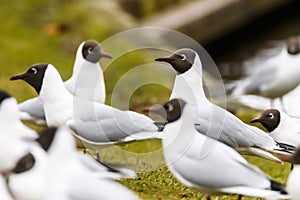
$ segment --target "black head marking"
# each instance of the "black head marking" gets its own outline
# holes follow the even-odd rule
[[[271,132],[277,128],[280,122],[280,112],[278,110],[274,109],[268,109],[263,112],[260,117],[255,119],[251,120],[251,123],[255,122],[259,122],[266,128],[268,132]]]
[[[184,100],[180,99],[172,99],[163,105],[164,108],[167,114],[167,122],[173,122],[179,119],[180,118],[184,107],[186,103]]]
[[[28,171],[33,168],[35,163],[35,159],[33,155],[30,153],[27,154],[20,159],[16,165],[16,167],[11,171],[16,174],[22,173]]]
[[[177,72],[181,74],[184,73],[190,69],[194,63],[195,58],[196,56],[196,52],[191,49],[185,48],[178,50],[171,55],[169,56],[155,59],[156,61],[165,62],[166,62],[172,65],[172,66]]]
[[[293,37],[288,38],[287,43],[287,52],[292,55],[296,55],[300,53],[300,45],[298,37],[293,36]]]
[[[165,118],[168,123],[173,122],[177,120],[181,117],[182,111],[186,103],[184,100],[178,99],[172,99],[164,104],[164,105],[158,108],[152,108],[151,107],[150,112],[155,113]]]
[[[85,42],[83,46],[82,51],[83,58],[90,62],[95,63],[99,62],[99,61],[102,57],[111,58],[113,57],[109,54],[102,51],[100,45],[97,41],[93,40],[89,40]]]
[[[8,93],[3,90],[0,90],[0,103],[2,103],[2,101],[6,99],[11,98],[11,97]]]
[[[31,66],[25,73],[17,75],[11,77],[10,80],[16,80],[20,79],[25,81],[31,85],[39,94],[43,83],[43,80],[48,64],[43,63],[41,64],[36,64]]]
[[[45,151],[49,151],[48,150],[50,147],[54,139],[56,131],[57,131],[57,128],[55,127],[51,127],[53,128],[47,128],[43,130],[40,134],[39,139],[38,137],[37,141]]]

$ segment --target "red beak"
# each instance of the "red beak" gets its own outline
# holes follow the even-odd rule
[[[22,79],[26,78],[26,74],[24,73],[22,74],[18,74],[11,77],[10,80],[20,80],[18,79],[24,80]]]
[[[167,56],[167,57],[156,58],[155,61],[161,62],[165,62],[169,63],[173,61],[174,61],[174,59]]]
[[[151,107],[147,107],[143,109],[142,112],[145,113],[149,113],[151,109]]]
[[[112,56],[109,54],[103,51],[101,51],[101,53],[102,57],[103,57],[107,58],[112,59]]]
[[[280,160],[281,160],[285,162],[293,163],[293,156],[287,155],[281,155],[279,156]]]
[[[260,122],[260,118],[255,118],[251,120],[250,123],[253,123]]]

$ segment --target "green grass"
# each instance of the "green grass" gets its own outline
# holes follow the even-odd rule
[[[71,73],[76,50],[81,41],[92,38],[101,41],[112,35],[132,26],[134,22],[125,14],[120,11],[115,13],[95,4],[88,4],[84,1],[74,0],[52,0],[8,1],[0,0],[0,17],[2,21],[0,28],[1,41],[0,46],[0,88],[4,89],[17,98],[19,102],[37,95],[35,91],[22,81],[9,82],[9,78],[12,74],[23,72],[28,69],[30,65],[40,62],[52,63],[57,67],[64,79],[68,78]],[[203,195],[196,191],[185,187],[171,175],[164,163],[160,140],[141,142],[101,150],[101,158],[106,161],[126,164],[131,166],[139,171],[137,179],[124,179],[120,182],[133,190],[141,197],[145,199],[204,199]],[[170,86],[174,72],[164,69],[140,68],[136,67],[153,61],[159,52],[148,50],[137,50],[123,56],[111,63],[105,72],[105,78],[107,86],[107,103],[122,108],[128,108],[139,111],[145,106],[164,102],[169,98],[170,90],[157,84],[147,84],[133,91],[131,90],[138,80],[147,80],[151,77],[155,77],[155,81]],[[277,181],[285,182],[289,171],[289,165],[281,165],[258,158],[246,157],[251,162],[258,166]],[[121,50],[131,43],[118,43],[105,50],[113,54],[116,49]],[[219,199],[233,199],[237,196],[220,196]],[[254,115],[247,113],[243,113],[243,118],[248,119]],[[105,67],[109,61],[104,59],[101,63]],[[125,83],[119,81],[126,75]],[[130,98],[125,94],[132,92]],[[115,96],[111,95],[115,89]]]

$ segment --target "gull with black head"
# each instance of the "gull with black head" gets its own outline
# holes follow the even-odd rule
[[[170,99],[175,98],[180,98],[189,103],[192,99],[196,98],[197,109],[199,114],[194,118],[194,123],[199,133],[207,135],[207,136],[220,141],[234,148],[241,148],[249,153],[267,158],[279,162],[280,160],[267,151],[275,151],[280,153],[284,149],[278,145],[275,140],[263,131],[253,126],[248,125],[244,123],[234,115],[222,108],[217,106],[209,101],[205,95],[202,80],[202,65],[198,54],[192,49],[185,48],[176,51],[169,56],[157,58],[156,61],[169,63],[177,72],[174,83]]]
[[[99,148],[109,146],[113,144],[124,143],[140,140],[144,140],[157,138],[161,138],[161,127],[154,122],[153,120],[146,116],[132,111],[123,111],[113,107],[100,103],[89,101],[72,95],[65,87],[59,73],[53,65],[49,64],[37,64],[30,67],[25,73],[13,76],[10,80],[15,80],[22,79],[33,87],[39,95],[44,107],[47,124],[49,127],[66,125],[75,132],[75,136],[80,138],[87,147],[96,150]],[[56,114],[58,110],[60,114]]]
[[[229,146],[218,141],[208,137],[203,134],[199,134],[194,125],[194,120],[198,114],[197,104],[195,100],[188,102],[181,99],[172,99],[159,108],[153,108],[149,111],[166,117],[167,123],[164,129],[163,148],[164,158],[169,169],[178,180],[186,186],[196,189],[208,195],[216,194],[229,193],[270,199],[289,198],[286,194],[285,187],[283,184],[274,181],[267,177],[264,173],[254,166],[249,164],[242,156]],[[224,173],[224,168],[227,171]]]
[[[79,199],[118,199],[121,197],[125,199],[138,199],[138,197],[132,192],[118,183],[114,182],[115,176],[117,170],[111,171],[95,171],[86,166],[79,158],[74,139],[66,128],[60,127],[62,128],[54,128],[46,129],[41,135],[42,138],[39,141],[43,148],[47,149],[47,153],[42,148],[34,149],[29,153],[23,156],[18,162],[9,180],[9,185],[13,193],[17,200],[28,199]]]
[[[252,119],[250,122],[253,123],[257,122],[262,124],[266,129],[269,132],[270,136],[274,138],[277,142],[286,144],[292,146],[289,148],[294,148],[294,149],[299,146],[300,146],[300,119],[296,118],[294,118],[290,116],[284,112],[276,109],[267,109],[261,113],[260,117]]]
[[[64,84],[68,91],[78,97],[97,102],[101,103],[105,102],[106,95],[104,78],[102,69],[98,61],[102,58],[112,58],[110,55],[102,50],[99,43],[94,40],[88,40],[83,42],[82,42],[78,48],[73,68],[72,76],[68,80],[64,82]],[[45,114],[42,102],[39,97],[36,97],[25,101],[19,104],[19,111],[20,109],[22,119],[32,121],[39,124],[43,124],[45,119]]]
[[[282,101],[283,96],[294,89],[299,85],[300,81],[300,46],[299,37],[292,36],[288,38],[286,42],[286,46],[282,49],[280,53],[270,58],[263,62],[260,62],[260,68],[246,78],[235,83],[233,88],[230,94],[234,96],[249,95],[257,95],[271,99],[271,107],[273,107],[273,102],[276,98],[280,98],[282,109],[284,109],[283,100]]]

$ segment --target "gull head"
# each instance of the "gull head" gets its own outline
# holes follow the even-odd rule
[[[184,100],[180,99],[172,99],[161,106],[159,107],[152,107],[149,111],[150,113],[154,113],[159,115],[165,118],[168,123],[174,122],[180,118],[184,107],[185,107],[186,103]]]
[[[100,59],[104,57],[107,58],[111,59],[112,57],[111,55],[105,52],[101,49],[100,45],[97,41],[93,40],[87,40],[84,44],[82,48],[82,55],[84,59],[92,63],[96,63],[99,62]]]
[[[177,73],[182,74],[189,70],[193,65],[195,61],[196,56],[196,52],[191,49],[187,48],[183,48],[176,51],[170,55],[165,57],[161,57],[154,60],[157,61],[162,62],[166,62],[170,64],[174,69]]]
[[[31,66],[26,72],[22,74],[18,74],[11,77],[10,80],[23,80],[32,86],[37,92],[38,93],[40,92],[45,74],[46,70],[47,70],[48,64],[42,63],[40,64],[36,64]]]
[[[258,122],[262,124],[267,130],[269,132],[271,132],[277,128],[280,122],[280,112],[276,109],[269,109],[262,112],[262,113],[260,117],[252,119],[250,122],[253,123]]]

